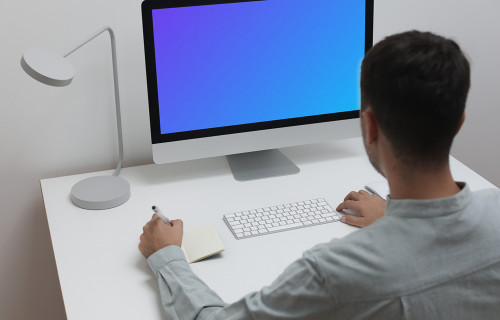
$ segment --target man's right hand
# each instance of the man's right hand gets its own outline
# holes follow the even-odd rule
[[[155,252],[169,245],[176,245],[181,247],[183,234],[183,224],[182,220],[172,220],[171,225],[164,222],[157,214],[153,214],[152,218],[143,228],[143,233],[140,237],[139,249],[146,259]]]
[[[336,209],[338,211],[345,209],[353,210],[359,213],[360,217],[358,217],[351,215],[344,215],[341,219],[341,221],[347,224],[359,227],[365,227],[371,224],[378,219],[385,215],[385,211],[386,201],[376,195],[372,195],[363,190],[357,192],[353,191],[347,195],[342,203],[340,203]]]

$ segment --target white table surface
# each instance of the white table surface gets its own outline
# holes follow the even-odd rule
[[[342,237],[358,229],[338,222],[240,240],[236,240],[222,220],[222,214],[291,202],[323,197],[335,208],[350,190],[360,190],[366,183],[384,179],[371,166],[365,154],[361,139],[356,138],[327,143],[282,149],[283,153],[300,167],[301,172],[295,175],[241,183],[234,180],[226,160],[222,157],[163,165],[147,165],[122,169],[120,176],[130,181],[132,196],[127,203],[119,207],[103,211],[88,211],[74,206],[70,199],[70,189],[77,181],[90,176],[112,174],[108,171],[41,180],[42,190],[65,308],[68,319],[164,319],[156,279],[137,248],[142,227],[152,216],[151,205],[158,205],[169,217],[183,219],[185,231],[209,223],[214,225],[227,249],[222,254],[191,265],[193,271],[226,301],[231,302],[272,282],[288,264],[301,256],[302,252],[319,243]],[[495,187],[486,180],[452,157],[451,166],[455,180],[468,182],[472,190]]]

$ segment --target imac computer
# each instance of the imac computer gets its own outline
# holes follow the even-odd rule
[[[299,169],[276,149],[278,148],[360,136],[359,121],[360,96],[359,79],[361,62],[366,52],[372,45],[373,23],[373,0],[254,0],[244,1],[212,0],[147,0],[142,3],[143,28],[153,157],[155,163],[167,163],[225,155],[236,179],[242,181],[287,174],[297,173]]]

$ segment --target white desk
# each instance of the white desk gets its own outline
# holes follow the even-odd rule
[[[237,241],[221,219],[224,213],[322,197],[335,207],[349,191],[361,189],[365,183],[380,180],[381,176],[372,168],[364,152],[361,140],[357,138],[329,143],[283,149],[283,153],[298,165],[302,171],[296,175],[242,183],[234,180],[224,157],[166,165],[148,165],[123,169],[120,175],[131,183],[132,198],[120,207],[104,211],[86,211],[71,204],[69,192],[73,184],[86,177],[112,172],[105,172],[71,176],[42,180],[41,184],[64,302],[68,319],[163,319],[157,283],[145,260],[137,249],[142,227],[151,217],[153,204],[160,206],[170,217],[183,219],[185,231],[210,222],[215,226],[226,248],[221,255],[191,265],[193,270],[227,302],[231,302],[272,282],[288,264],[300,257],[301,253],[316,244],[344,236],[357,229],[338,222]],[[456,180],[467,181],[473,191],[494,186],[455,159],[451,158],[452,171]]]

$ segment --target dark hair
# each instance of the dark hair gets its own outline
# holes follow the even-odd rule
[[[448,161],[448,156],[453,139],[459,128],[464,111],[470,84],[470,66],[459,46],[453,41],[428,32],[409,31],[387,37],[372,48],[366,55],[362,63],[361,80],[361,112],[370,106],[382,131],[386,135],[398,158],[411,167],[431,168],[440,166]]]

